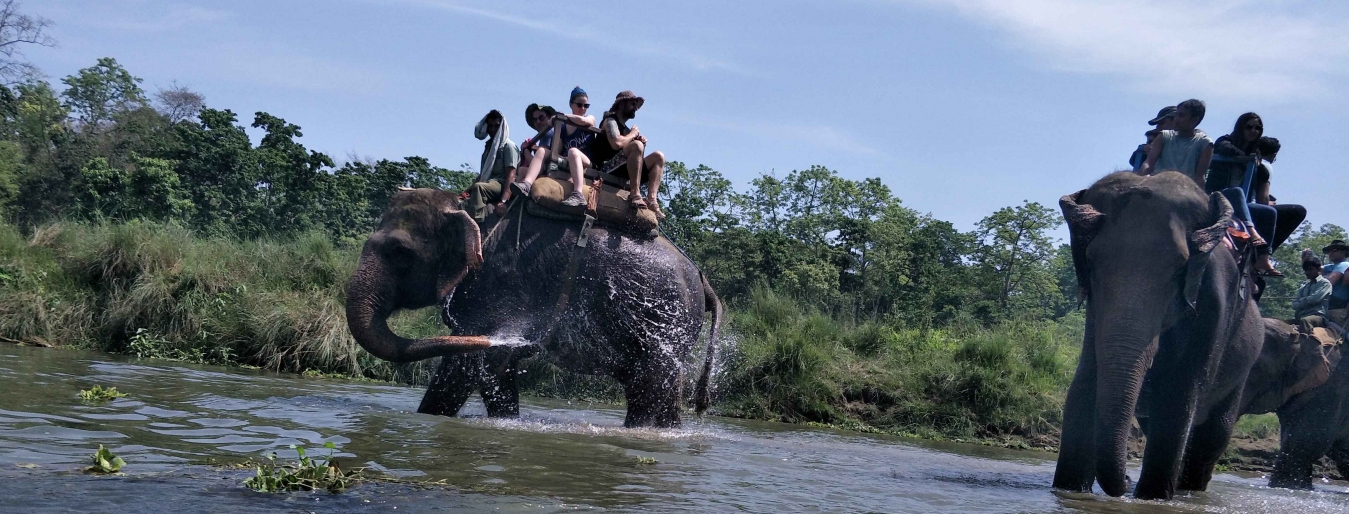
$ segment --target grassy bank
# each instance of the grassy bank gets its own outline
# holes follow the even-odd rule
[[[733,337],[738,337],[724,375],[721,411],[731,415],[796,422],[809,421],[884,432],[955,439],[1013,439],[1032,446],[1055,446],[1063,401],[1079,353],[1081,321],[1014,323],[992,328],[979,327],[915,330],[882,323],[845,324],[800,306],[790,298],[760,288],[745,305],[732,310]]]
[[[332,373],[406,382],[425,382],[426,364],[392,365],[365,354],[348,334],[342,305],[346,281],[354,269],[359,251],[355,246],[336,246],[319,233],[284,242],[199,238],[179,226],[133,222],[119,225],[56,224],[44,226],[26,236],[10,225],[0,225],[0,336],[9,340],[208,363],[251,365],[280,371]],[[443,330],[433,309],[404,314],[390,321],[397,331],[414,336]]]

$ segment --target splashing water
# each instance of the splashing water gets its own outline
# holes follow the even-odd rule
[[[513,334],[508,335],[492,335],[487,337],[492,347],[493,346],[504,346],[515,347],[535,344],[533,342],[525,339],[519,335]]]

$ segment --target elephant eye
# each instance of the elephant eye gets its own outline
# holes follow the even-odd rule
[[[399,268],[406,268],[412,264],[416,254],[409,248],[399,243],[395,243],[388,246],[385,251],[387,261],[389,265]]]

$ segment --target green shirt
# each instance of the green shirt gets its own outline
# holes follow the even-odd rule
[[[1319,276],[1314,280],[1304,283],[1298,290],[1295,298],[1292,302],[1292,306],[1295,311],[1295,318],[1301,318],[1313,315],[1327,316],[1327,305],[1332,289],[1331,283],[1325,277]]]
[[[505,183],[507,180],[507,174],[509,169],[513,169],[518,167],[520,160],[520,149],[515,143],[507,139],[502,147],[498,149],[488,180],[495,180]],[[488,153],[492,149],[488,146],[485,146],[483,159],[486,159]]]

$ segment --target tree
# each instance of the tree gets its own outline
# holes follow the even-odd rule
[[[1049,309],[1058,287],[1050,265],[1057,248],[1047,231],[1063,223],[1059,214],[1035,202],[1026,201],[1022,206],[1002,208],[978,223],[979,248],[973,258],[987,277],[983,285],[1004,315],[1013,301],[1022,309]]]
[[[97,131],[100,127],[112,121],[115,114],[146,106],[147,102],[143,91],[138,84],[143,80],[133,76],[114,59],[110,57],[99,58],[95,66],[79,70],[77,74],[66,77],[61,81],[69,87],[62,93],[67,108],[77,116],[84,130],[89,131]]]
[[[155,95],[158,111],[169,119],[170,124],[195,118],[205,106],[204,98],[201,94],[194,92],[187,88],[174,83],[167,89],[159,89]]]
[[[57,42],[44,31],[53,24],[49,19],[19,13],[20,2],[16,0],[3,0],[0,4],[0,79],[8,86],[19,82],[30,81],[41,75],[35,66],[28,62],[22,52],[24,45],[54,47]]]

